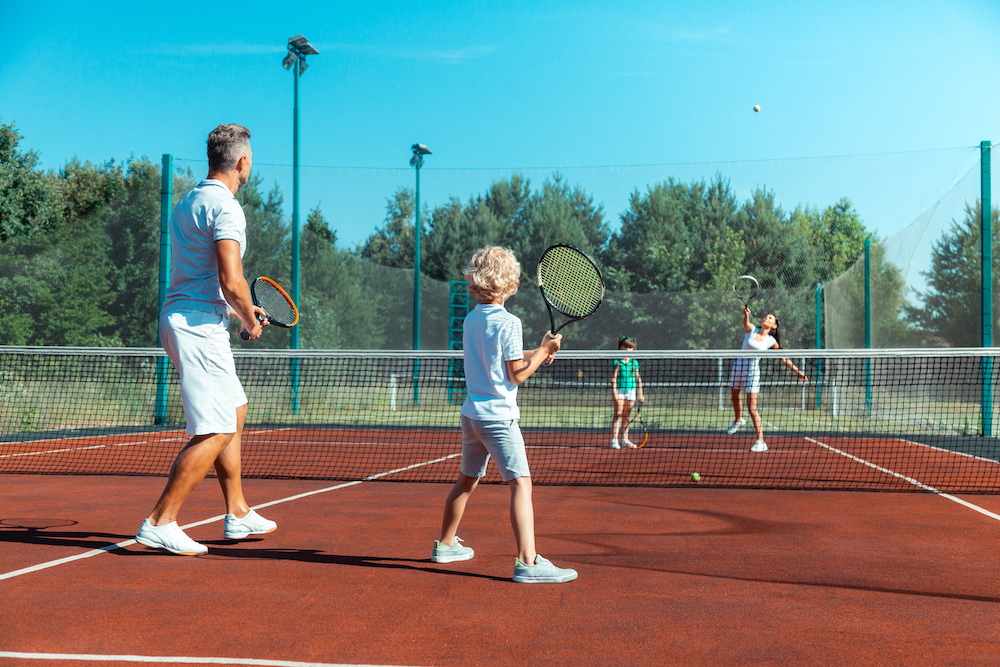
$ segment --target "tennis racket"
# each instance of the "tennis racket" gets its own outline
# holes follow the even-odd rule
[[[296,305],[284,290],[274,281],[266,277],[257,277],[252,283],[250,288],[253,304],[264,309],[267,314],[267,319],[270,324],[285,328],[294,327],[298,321],[299,315]],[[243,340],[249,340],[249,333],[243,329],[240,334]],[[257,317],[261,322],[264,319]]]
[[[749,304],[758,297],[759,283],[755,277],[748,275],[740,275],[734,283],[733,288],[736,295],[743,303],[745,308],[749,308]]]
[[[641,416],[641,412],[643,403],[640,401],[636,403],[637,410],[634,417],[628,423],[628,430],[632,437],[632,441],[627,446],[633,449],[639,449],[645,446],[648,441],[648,429]]]
[[[601,272],[592,258],[574,246],[557,243],[544,251],[537,264],[537,281],[550,318],[550,332],[552,337],[568,324],[590,316],[598,309],[604,299],[605,287]],[[554,310],[571,319],[556,328]]]

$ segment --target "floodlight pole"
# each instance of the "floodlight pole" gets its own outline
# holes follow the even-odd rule
[[[993,239],[991,189],[991,141],[982,141],[980,146],[981,150],[981,303],[981,334],[983,347],[993,347],[993,306],[992,247]],[[992,357],[982,357],[981,434],[987,437],[993,437],[993,366],[994,362]]]
[[[292,243],[291,294],[293,302],[300,303],[300,256],[299,189],[299,79],[306,67],[305,56],[320,53],[300,34],[289,38],[287,47],[288,51],[282,65],[287,69],[294,67],[293,146]],[[291,403],[292,413],[297,415],[299,411],[299,359],[293,357],[290,361],[291,381]],[[290,346],[292,350],[300,348],[299,327],[292,327]]]
[[[296,58],[294,65],[294,98],[293,121],[293,179],[292,236],[291,296],[294,303],[300,304],[300,242],[299,217],[299,89],[300,67],[301,58]],[[299,349],[299,327],[291,327],[291,349]]]
[[[423,156],[431,153],[426,146],[418,143],[411,146],[413,153],[410,163],[415,169],[416,173],[415,227],[414,274],[414,303],[413,326],[413,347],[414,351],[420,350],[420,320],[421,300],[420,296],[421,288],[420,282],[421,266],[421,239],[422,233],[420,195],[420,170],[423,164]],[[419,405],[419,358],[415,358],[414,363],[414,380],[413,393],[414,405]]]
[[[416,178],[415,238],[414,265],[414,306],[413,329],[413,347],[415,351],[420,349],[420,310],[421,306],[420,291],[421,257],[421,241],[422,231],[420,203],[420,172],[423,162],[422,156],[415,152],[414,154]]]

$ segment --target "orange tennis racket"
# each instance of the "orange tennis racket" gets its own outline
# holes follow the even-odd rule
[[[296,306],[291,298],[277,283],[269,278],[261,276],[255,279],[250,287],[253,304],[264,309],[267,314],[267,321],[271,324],[285,328],[294,327],[298,322],[299,314]],[[245,329],[239,334],[243,340],[249,340],[249,334]]]

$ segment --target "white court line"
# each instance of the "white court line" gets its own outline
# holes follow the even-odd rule
[[[372,481],[401,472],[445,461],[460,456],[459,452],[450,455],[371,475],[363,479],[344,483],[304,493],[257,505],[250,509],[258,509],[280,504],[303,498],[360,484],[364,482]],[[83,553],[1,574],[0,580],[7,579],[87,558],[93,557],[104,553],[136,544],[136,539],[130,539],[119,543],[87,551]],[[183,530],[215,522],[224,519],[225,515],[218,515],[207,519],[181,526]]]
[[[121,655],[75,654],[41,653],[35,653],[4,651],[0,651],[0,657],[30,660],[61,660],[107,662],[168,663],[195,664],[248,665],[271,667],[394,667],[392,666],[360,665],[352,665],[339,663],[326,663],[246,658],[199,657]]]
[[[974,504],[925,484],[917,480],[880,466],[828,445],[812,438],[806,437],[805,439],[840,455],[876,470],[895,477],[926,491],[930,492],[973,510],[995,520],[1000,521],[1000,514],[996,514]]]
[[[76,451],[82,451],[103,448],[110,445],[97,445],[85,447],[69,448],[54,450],[27,452],[0,455],[0,459],[7,458],[11,458],[29,456]],[[147,441],[138,441],[140,442],[117,443],[113,443],[109,446],[117,447],[121,447],[142,444],[147,444]]]

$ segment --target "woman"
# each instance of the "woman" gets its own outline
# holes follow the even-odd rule
[[[737,359],[731,370],[730,385],[735,419],[727,432],[731,435],[736,433],[746,422],[742,418],[742,392],[746,391],[748,408],[756,433],[757,440],[751,448],[751,452],[764,452],[769,449],[763,438],[762,422],[757,407],[757,397],[760,390],[760,361],[759,357]],[[755,350],[780,349],[779,322],[774,314],[768,314],[757,329],[750,321],[750,308],[744,308],[743,325],[746,333],[742,345],[742,350]],[[789,359],[781,358],[781,362],[798,376],[799,381],[808,382],[806,375]]]

